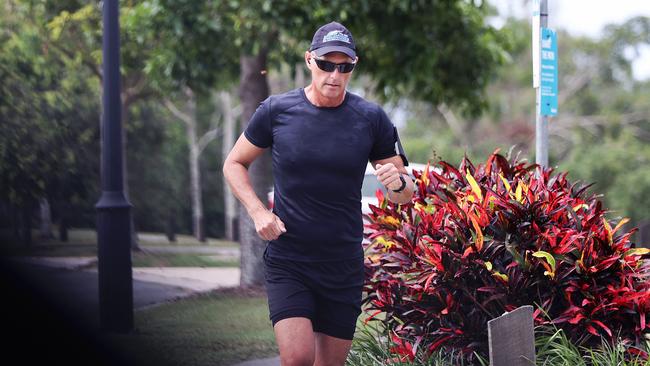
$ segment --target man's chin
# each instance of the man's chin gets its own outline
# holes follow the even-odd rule
[[[340,97],[343,92],[343,89],[339,86],[331,86],[327,85],[322,88],[322,94],[326,97],[331,98],[335,98]]]

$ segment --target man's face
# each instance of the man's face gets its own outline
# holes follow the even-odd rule
[[[320,57],[316,56],[313,52],[306,52],[305,57],[312,76],[312,83],[315,87],[316,91],[323,97],[336,99],[341,97],[345,90],[352,74],[352,72],[346,73],[342,73],[336,68],[331,72],[322,71],[315,62],[314,58],[324,60],[338,64],[343,63],[352,63],[358,61],[351,58],[343,53],[333,52]]]

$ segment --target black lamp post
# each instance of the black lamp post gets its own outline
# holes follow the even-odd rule
[[[123,171],[120,81],[119,6],[118,0],[103,0],[103,111],[101,125],[102,150],[101,155],[101,176],[102,194],[96,206],[97,212],[99,296],[100,327],[104,330],[118,332],[130,332],[133,328],[133,289],[132,284],[130,211],[131,205],[124,193],[123,180]]]

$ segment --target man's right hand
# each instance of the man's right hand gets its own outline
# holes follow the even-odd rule
[[[286,228],[284,224],[279,217],[272,212],[266,209],[264,209],[256,212],[252,215],[252,219],[254,222],[257,234],[262,239],[266,241],[273,240],[277,239],[279,236],[286,232]]]

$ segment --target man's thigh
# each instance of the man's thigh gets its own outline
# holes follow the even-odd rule
[[[315,335],[316,349],[314,366],[344,366],[349,351],[352,343],[352,340],[338,338],[326,335],[326,334],[316,332]]]
[[[300,317],[293,317],[280,320],[274,325],[274,329],[276,340],[280,353],[281,364],[284,366],[313,366],[315,358],[315,339],[311,319]]]

